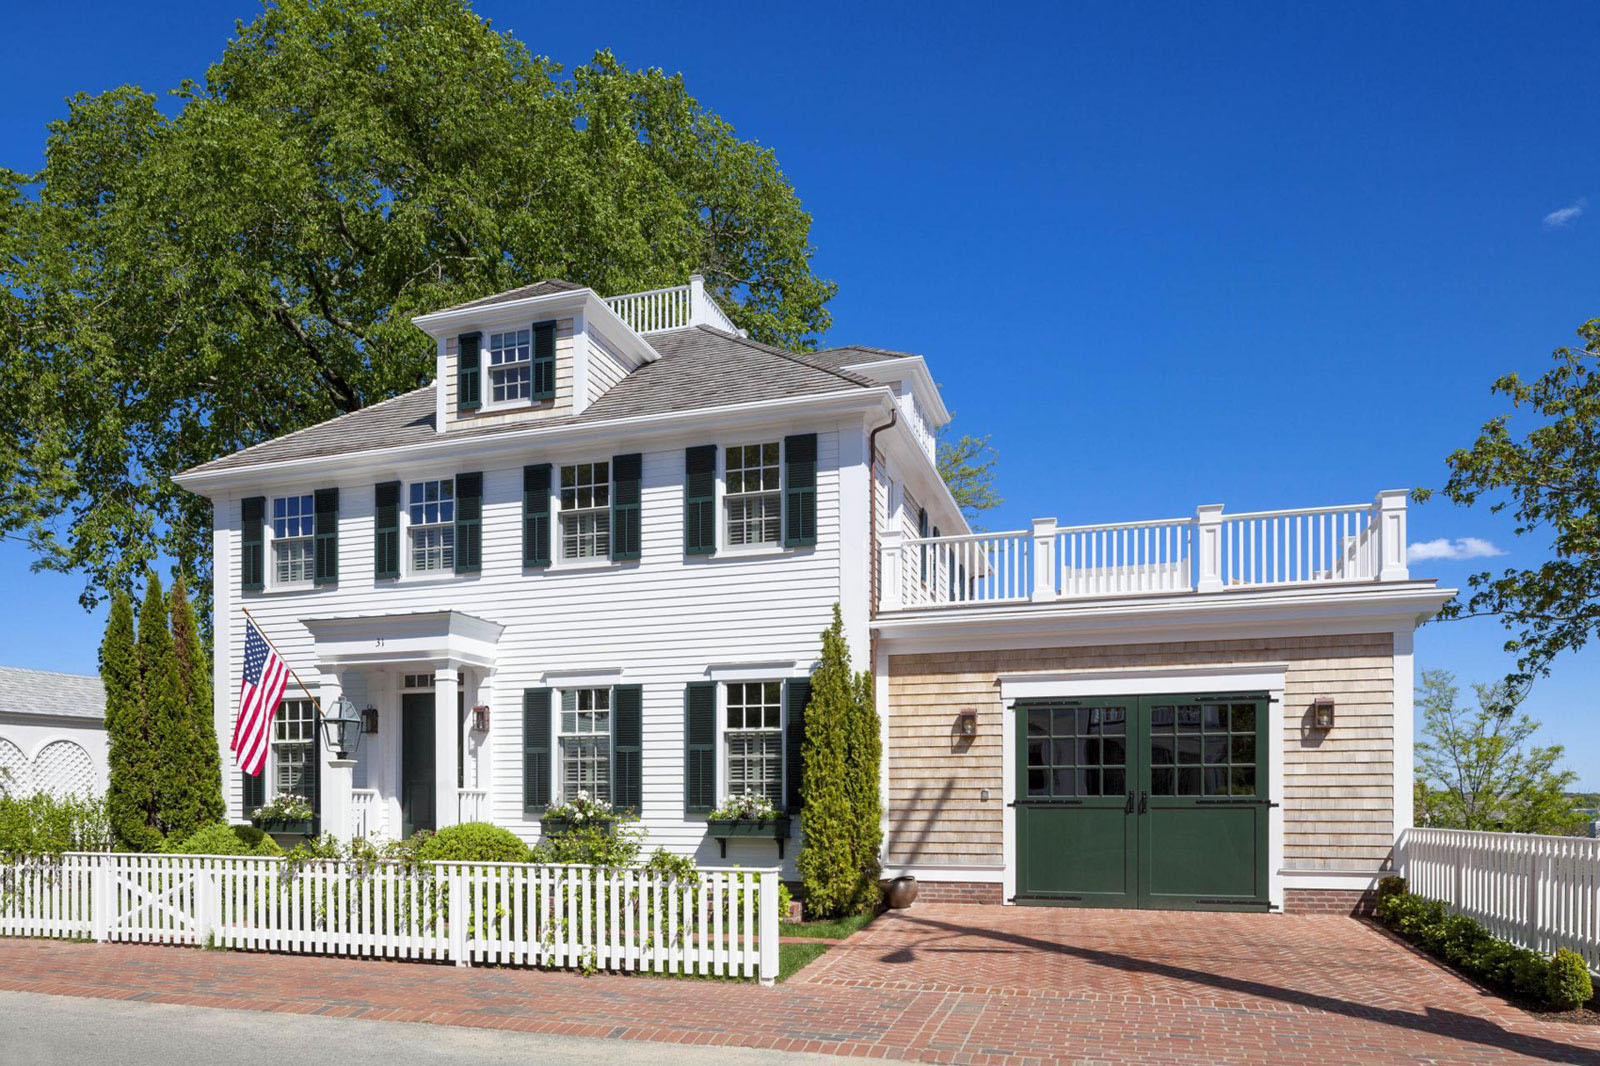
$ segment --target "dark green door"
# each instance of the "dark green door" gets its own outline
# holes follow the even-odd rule
[[[1136,893],[1136,824],[1132,817],[1129,723],[1138,705],[1133,701],[1112,699],[1092,701],[1019,701],[1017,708],[1019,782],[1017,787],[1018,897],[1035,901],[1111,907],[1133,907]]]
[[[1268,803],[1264,794],[1267,703],[1263,695],[1222,693],[1141,699],[1141,773],[1137,809],[1139,863],[1138,902],[1141,907],[1164,909],[1256,909],[1268,906]]]
[[[419,829],[436,830],[435,771],[434,693],[403,693],[402,698],[401,793],[403,833],[407,838]]]
[[[1264,796],[1266,699],[1261,693],[1066,700],[1017,701],[1017,901],[1169,909],[1253,909],[1267,906],[1267,803]]]

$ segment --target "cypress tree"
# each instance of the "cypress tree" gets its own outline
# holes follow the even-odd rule
[[[131,597],[121,589],[114,595],[100,652],[100,671],[105,693],[105,721],[108,737],[109,779],[107,797],[108,814],[117,846],[128,851],[152,851],[160,847],[162,837],[155,827],[157,805],[155,791],[156,765],[147,727]]]
[[[149,743],[158,772],[155,778],[155,827],[163,834],[183,839],[204,824],[197,798],[197,776],[193,771],[194,736],[183,695],[169,627],[168,603],[158,576],[151,572],[139,613],[138,652]]]
[[[183,703],[188,712],[194,745],[190,760],[195,780],[196,800],[203,824],[224,821],[225,805],[223,800],[220,755],[214,720],[209,668],[198,635],[194,611],[187,592],[183,571],[175,572],[170,598],[170,610],[173,651]]]
[[[880,894],[879,879],[881,871],[880,852],[882,837],[882,800],[880,788],[881,743],[873,680],[869,670],[856,674],[850,721],[848,751],[852,809],[856,827],[855,850],[855,868],[857,879],[851,909],[858,912],[870,909],[878,903]]]
[[[805,731],[802,748],[805,771],[802,780],[802,823],[804,842],[796,863],[805,888],[807,911],[819,918],[843,916],[855,903],[859,894],[858,844],[859,826],[856,818],[849,746],[854,733],[852,708],[856,701],[857,683],[851,671],[848,651],[843,634],[839,607],[835,605],[833,622],[822,634],[822,654],[812,677],[811,698],[805,713]]]

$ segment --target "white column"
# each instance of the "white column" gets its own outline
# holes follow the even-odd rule
[[[319,718],[315,725],[317,732],[317,743],[322,759],[318,801],[322,831],[345,839],[348,835],[348,814],[352,801],[354,761],[338,759],[338,752],[325,748],[326,736]],[[323,715],[334,714],[334,708],[342,694],[342,686],[336,674],[324,674],[318,686],[318,700]]]
[[[698,274],[691,274],[689,278],[690,300],[690,321],[688,325],[715,324],[707,306],[707,298],[705,293],[703,276]]]
[[[1402,581],[1410,579],[1407,561],[1407,490],[1385,490],[1377,495],[1374,506],[1379,540],[1379,571],[1376,578],[1381,581]]]
[[[1055,555],[1057,520],[1052,517],[1032,519],[1032,547],[1033,581],[1031,597],[1033,602],[1048,602],[1056,599],[1056,582],[1057,570]]]
[[[1197,574],[1196,591],[1201,593],[1219,591],[1223,588],[1221,577],[1222,559],[1221,529],[1223,505],[1203,505],[1197,508],[1195,547],[1197,555]]]
[[[458,823],[457,755],[459,740],[459,732],[457,727],[458,671],[453,668],[442,668],[435,671],[435,772],[436,824],[439,829]]]

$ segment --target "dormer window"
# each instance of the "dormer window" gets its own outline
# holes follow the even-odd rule
[[[609,558],[611,547],[610,511],[610,462],[596,462],[561,466],[560,519],[563,559],[572,560]]]
[[[528,400],[531,395],[532,367],[532,332],[529,328],[489,334],[489,368],[492,402],[496,404]]]
[[[274,583],[280,586],[310,582],[313,578],[314,557],[313,540],[315,516],[313,494],[275,497],[272,502],[272,549],[274,564]]]
[[[408,498],[408,510],[412,571],[417,573],[453,571],[455,563],[454,527],[455,515],[454,484],[451,478],[410,483]]]

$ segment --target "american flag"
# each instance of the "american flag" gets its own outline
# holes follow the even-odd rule
[[[243,772],[255,776],[262,772],[266,758],[272,720],[289,675],[289,669],[251,620],[247,617],[244,666],[239,709],[230,746],[236,763]]]

